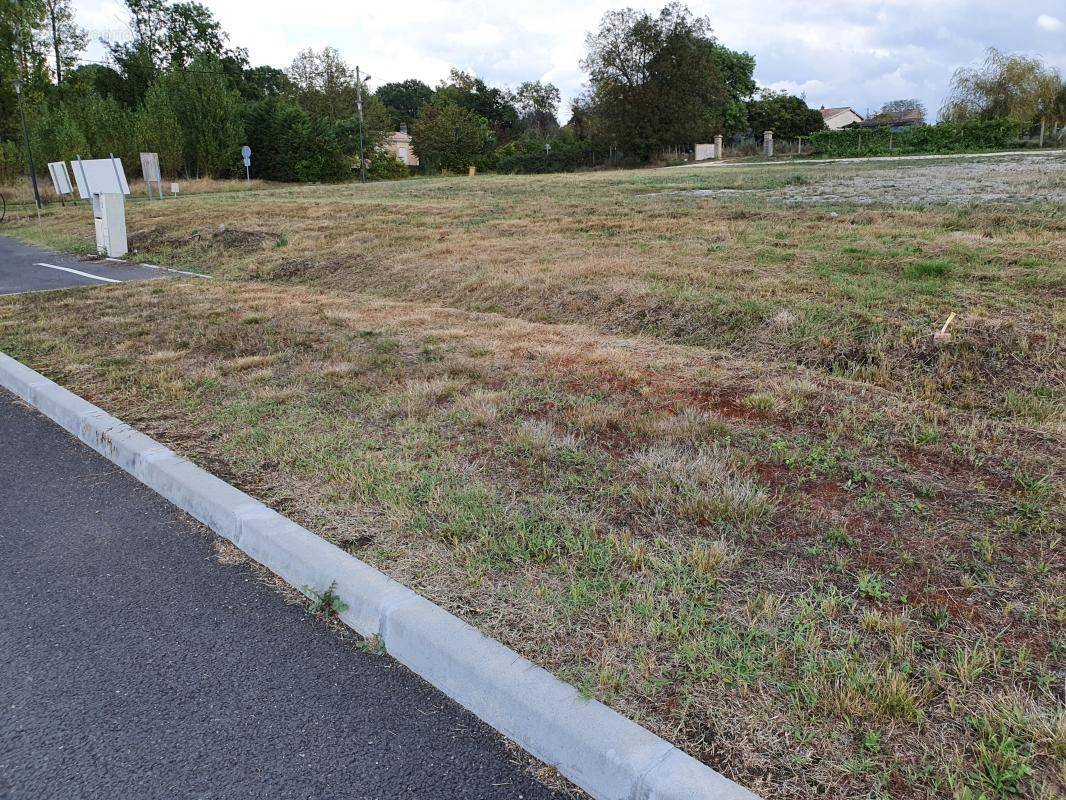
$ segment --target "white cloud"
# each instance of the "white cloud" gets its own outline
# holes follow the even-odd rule
[[[1066,25],[1059,19],[1053,16],[1046,14],[1040,14],[1037,18],[1037,25],[1045,31],[1052,32],[1057,32],[1063,30]]]
[[[1033,38],[1033,19],[1044,32],[1061,31],[1064,22],[1043,12],[1047,0],[905,0],[780,0],[768,20],[764,7],[752,2],[722,3],[715,0],[687,0],[694,13],[708,15],[721,43],[754,54],[759,84],[804,92],[810,105],[851,105],[861,112],[900,97],[916,97],[934,113],[941,103],[953,70],[980,61],[987,46],[1039,55],[1053,65],[1066,70],[1066,42],[1060,37]],[[473,71],[491,83],[515,86],[523,80],[551,80],[560,87],[564,112],[586,79],[579,66],[586,32],[595,28],[605,10],[631,5],[657,11],[667,0],[539,0],[535,3],[501,3],[490,0],[410,0],[403,7],[324,0],[205,0],[237,45],[248,48],[253,63],[285,67],[302,47],[336,46],[348,61],[373,75],[372,85],[414,77],[434,86],[454,66]],[[125,17],[122,0],[73,0],[80,24],[97,36],[121,34]],[[101,58],[104,50],[96,44],[89,57]]]

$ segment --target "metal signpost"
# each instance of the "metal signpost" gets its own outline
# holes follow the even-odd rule
[[[97,252],[117,259],[128,252],[124,205],[124,196],[131,193],[120,159],[113,156],[106,159],[82,160],[78,155],[72,165],[80,197],[91,200],[96,231]]]
[[[38,217],[40,219],[40,211],[42,207],[42,203],[40,198],[30,143],[28,129],[23,102],[22,91],[23,81],[17,77],[13,82],[16,91],[23,132],[24,143],[25,147],[29,170],[29,175],[31,180]]]
[[[371,76],[360,77],[360,69],[357,65],[356,71],[357,107],[359,126],[359,138],[360,172],[361,182],[366,183],[366,164],[364,150],[364,123],[363,110],[362,85],[364,81],[369,82]]]
[[[242,156],[244,165],[246,169],[246,181],[250,182],[250,173],[251,157],[252,153],[251,149],[248,145],[244,145],[241,149]]]

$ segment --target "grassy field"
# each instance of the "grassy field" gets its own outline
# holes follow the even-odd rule
[[[914,181],[927,166],[669,170],[567,176],[421,180],[368,186],[306,187],[131,205],[128,225],[144,260],[209,271],[234,280],[154,282],[0,300],[0,347],[231,480],[768,798],[1054,798],[1066,791],[1066,715],[1063,710],[1066,586],[1062,541],[1064,220],[1061,205],[1031,198],[1066,186],[1063,172],[1012,170],[1007,200],[919,207],[819,202],[825,186]],[[47,210],[45,222],[15,228],[17,235],[77,250],[87,248],[85,207]],[[960,314],[950,343],[935,346],[930,336],[951,310]]]

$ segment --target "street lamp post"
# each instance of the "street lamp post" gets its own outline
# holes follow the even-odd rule
[[[35,174],[35,169],[31,151],[27,125],[21,91],[23,83],[21,79],[16,78],[13,82],[17,94],[23,133],[24,142],[28,163],[29,173],[32,185],[37,210],[40,211],[42,206]]]
[[[361,182],[366,183],[366,165],[364,151],[364,121],[363,110],[362,87],[363,81],[369,81],[371,76],[360,77],[360,69],[357,65],[356,70],[357,88],[357,106],[359,126],[359,140],[360,170]]]

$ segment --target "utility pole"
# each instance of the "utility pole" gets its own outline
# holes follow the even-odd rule
[[[364,150],[364,124],[362,90],[363,78],[361,78],[359,66],[356,66],[357,92],[357,106],[359,125],[359,142],[360,170],[361,182],[366,183],[366,170]],[[367,81],[371,80],[368,74],[364,79]]]
[[[31,149],[21,90],[23,83],[21,79],[16,78],[13,82],[18,99],[25,147],[27,156],[30,177],[34,194],[36,207],[39,213],[42,205],[38,189]]]

